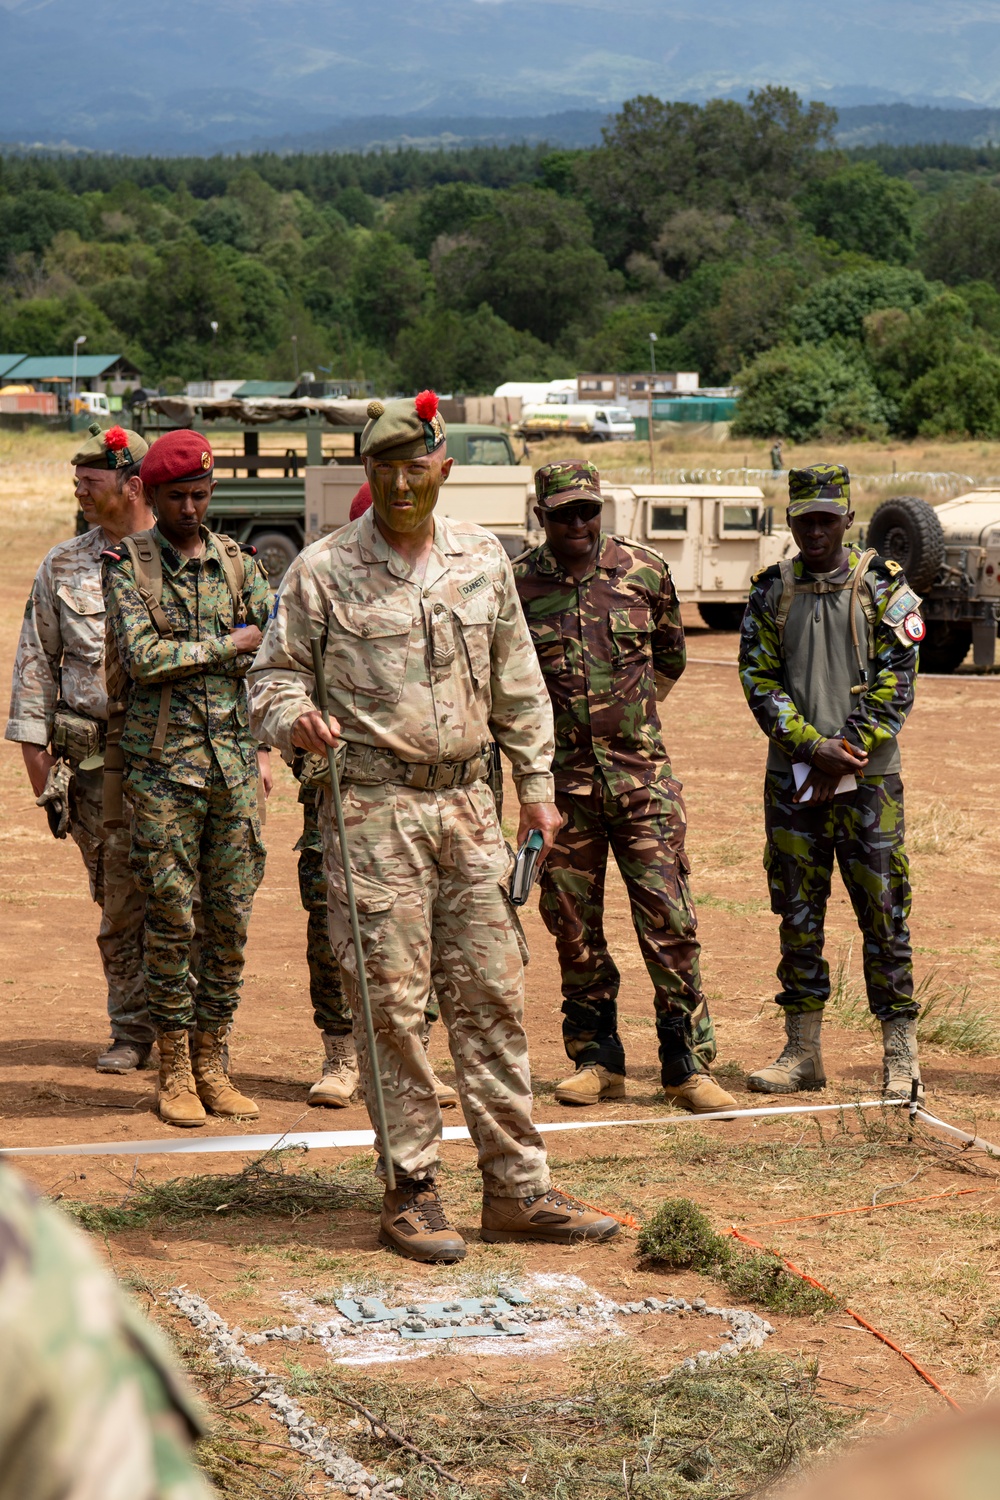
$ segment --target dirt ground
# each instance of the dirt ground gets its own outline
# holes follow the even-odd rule
[[[629,1061],[628,1100],[593,1112],[602,1119],[649,1119],[649,1126],[551,1136],[556,1182],[621,1212],[647,1214],[665,1197],[692,1197],[722,1230],[732,1222],[785,1253],[904,1347],[963,1405],[984,1400],[996,1379],[991,1346],[1000,1317],[1000,1219],[994,1190],[941,1203],[788,1224],[780,1220],[884,1200],[992,1186],[994,1165],[932,1142],[908,1147],[899,1131],[881,1143],[835,1116],[752,1124],[675,1124],[658,1091],[650,986],[638,953],[620,883],[611,879],[607,927],[623,977],[620,1008]],[[116,1156],[25,1160],[23,1170],[47,1193],[94,1204],[123,1202],[141,1183],[242,1168],[243,1156],[143,1158],[134,1179],[130,1141],[177,1138],[152,1112],[152,1075],[108,1079],[92,1069],[106,1034],[94,910],[74,844],[53,842],[30,795],[17,746],[0,748],[0,1136],[5,1147],[120,1140]],[[968,677],[923,682],[902,739],[914,897],[912,926],[918,982],[942,1016],[975,1015],[980,1052],[925,1045],[923,1058],[930,1108],[963,1127],[1000,1133],[1000,937],[996,925],[995,737],[1000,727],[1000,680]],[[777,922],[768,909],[761,865],[761,796],[765,743],[746,709],[735,672],[736,637],[709,632],[688,614],[690,667],[667,703],[666,739],[685,792],[706,989],[716,1021],[722,1077],[746,1108],[762,1102],[744,1091],[744,1073],[777,1054],[780,1029],[773,1001]],[[444,1285],[441,1272],[395,1262],[376,1246],[371,1210],[363,1205],[330,1215],[236,1220],[217,1213],[166,1229],[162,1224],[106,1232],[103,1245],[114,1268],[183,1339],[191,1333],[163,1302],[163,1291],[179,1281],[206,1297],[230,1323],[258,1329],[289,1320],[288,1303],[349,1285],[413,1290]],[[365,1128],[362,1109],[319,1114],[303,1102],[322,1052],[311,1020],[293,847],[301,828],[294,784],[280,763],[267,817],[268,867],[254,912],[232,1065],[236,1078],[261,1106],[261,1120],[236,1132]],[[637,1265],[633,1230],[602,1250],[500,1249],[476,1241],[476,1183],[467,1142],[445,1146],[447,1196],[471,1245],[461,1285],[543,1273],[569,1275],[618,1300],[676,1293],[725,1301],[725,1291],[702,1275],[654,1273]],[[74,506],[57,447],[16,449],[5,435],[6,463],[0,470],[0,680],[8,681],[19,623],[34,569],[47,548],[71,531]],[[875,1431],[943,1404],[897,1356],[839,1313],[822,1318],[771,1316],[777,1331],[767,1347],[817,1357],[829,1398],[868,1411],[861,1425]],[[524,920],[531,951],[526,1010],[539,1121],[566,1120],[551,1091],[568,1069],[560,1041],[560,992],[551,943],[532,907]],[[565,1380],[567,1351],[484,1354],[478,1347],[392,1367],[393,1381],[431,1374],[441,1383]],[[873,1096],[880,1052],[870,1031],[832,1021],[825,1044],[830,1086],[810,1104]],[[828,920],[828,954],[840,968],[840,1013],[850,1022],[862,986],[856,933],[846,894],[836,886]],[[649,1323],[623,1334],[655,1368],[668,1368],[705,1338],[702,1329]],[[369,1152],[312,1153],[307,1166],[340,1165],[351,1184],[364,1181]],[[451,1076],[444,1037],[437,1029],[431,1053],[443,1077]],[[295,1356],[304,1369],[322,1356],[315,1349]],[[232,1127],[215,1121],[203,1136],[233,1134]]]

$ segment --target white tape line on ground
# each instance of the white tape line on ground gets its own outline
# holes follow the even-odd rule
[[[370,1130],[302,1132],[290,1131],[284,1134],[188,1138],[173,1140],[123,1141],[35,1147],[0,1147],[0,1158],[70,1156],[122,1156],[241,1153],[266,1152],[277,1148],[342,1149],[374,1146],[374,1132]],[[891,1099],[821,1105],[772,1106],[716,1113],[675,1115],[625,1120],[590,1120],[540,1123],[535,1127],[542,1133],[555,1133],[578,1130],[688,1124],[705,1121],[723,1121],[898,1106],[906,1101]],[[470,1140],[467,1127],[445,1127],[442,1132],[444,1142]]]
[[[942,1120],[922,1108],[916,1110],[917,1117],[929,1125],[941,1130],[951,1136],[995,1156],[1000,1156],[1000,1148],[977,1136],[969,1134]]]

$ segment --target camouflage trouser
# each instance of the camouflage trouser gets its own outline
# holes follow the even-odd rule
[[[322,835],[319,829],[316,788],[302,787],[298,798],[303,807],[303,832],[294,849],[299,853],[298,880],[301,904],[307,915],[307,961],[314,1021],[321,1032],[332,1035],[347,1035],[353,1028],[350,1008],[344,996],[340,971],[330,944],[326,880],[323,870]],[[426,1021],[431,1023],[439,1017],[439,1006],[433,986],[425,1013]]]
[[[475,1144],[486,1190],[500,1196],[526,1196],[546,1191],[549,1181],[543,1143],[532,1122],[527,1042],[523,1028],[523,943],[502,887],[510,863],[491,793],[484,781],[436,793],[397,785],[344,787],[344,806],[393,1161],[399,1172],[418,1177],[432,1176],[438,1164],[442,1124],[431,1068],[420,1039],[430,984],[436,985],[466,1120]],[[321,817],[330,903],[330,934],[352,1008],[365,1102],[377,1133],[364,1028],[358,1007],[357,972],[338,845],[324,810]]]
[[[680,784],[672,779],[616,797],[600,779],[586,796],[557,791],[557,806],[568,817],[540,874],[540,915],[556,942],[562,977],[564,1042],[568,1056],[578,1064],[599,1063],[615,1073],[625,1073],[625,1052],[616,1028],[620,974],[608,950],[604,929],[605,878],[610,847],[627,890],[637,939],[652,983],[662,1082],[673,1085],[708,1065],[716,1056],[715,1033],[701,990],[696,920],[688,886],[689,863],[684,848],[686,822]]]
[[[101,906],[101,919],[97,941],[107,987],[107,1007],[112,1038],[144,1044],[151,1043],[155,1035],[146,1007],[142,962],[145,898],[139,890],[129,864],[130,835],[128,828],[105,830],[103,818],[103,771],[74,771],[70,833],[79,848],[87,870],[92,899]]]
[[[835,857],[862,933],[864,974],[870,1010],[881,1020],[894,1015],[916,1015],[919,1007],[913,1000],[912,953],[907,923],[911,901],[908,862],[904,846],[903,784],[898,773],[869,779],[854,793],[823,804],[795,805],[792,775],[767,772],[764,796],[766,845],[764,860],[773,911],[780,916],[781,959],[777,972],[782,989],[775,1000],[793,1014],[821,1010],[830,995],[829,967],[823,956],[825,918]]]
[[[124,789],[133,811],[131,865],[146,899],[144,968],[149,1014],[157,1031],[171,1031],[197,1024],[200,1029],[217,1031],[235,1013],[242,984],[245,944],[254,894],[263,876],[265,856],[257,807],[256,774],[231,790],[215,765],[204,788],[172,781],[167,771],[144,759],[128,758]],[[199,980],[194,997],[189,986],[189,949],[194,930],[193,904],[200,877],[203,928]]]

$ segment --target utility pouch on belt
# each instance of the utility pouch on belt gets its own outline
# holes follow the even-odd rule
[[[104,724],[74,711],[60,700],[55,707],[52,741],[53,749],[58,756],[78,769],[85,762],[91,762],[82,768],[88,770],[97,769],[100,763],[106,729]]]

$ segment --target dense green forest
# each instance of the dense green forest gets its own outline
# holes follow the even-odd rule
[[[60,158],[0,159],[0,348],[30,354],[65,354],[81,332],[92,350],[125,351],[148,381],[170,389],[206,376],[291,377],[294,334],[300,368],[373,380],[380,390],[488,391],[504,379],[544,378],[584,369],[646,369],[652,331],[660,368],[699,369],[703,384],[739,383],[741,431],[762,436],[1000,435],[1000,151],[942,145],[833,150],[834,111],[771,87],[740,103],[716,99],[702,106],[641,97],[626,103],[593,151],[555,151],[542,147],[198,159]]]

